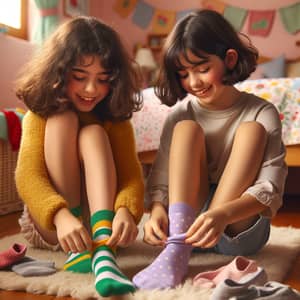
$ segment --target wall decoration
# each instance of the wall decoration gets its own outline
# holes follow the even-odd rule
[[[114,10],[122,17],[125,18],[129,16],[131,14],[135,7],[137,3],[137,0],[117,0],[114,6]]]
[[[88,0],[64,0],[63,6],[64,8],[64,14],[69,17],[74,17],[82,15],[89,15],[89,13]]]
[[[136,9],[132,18],[133,22],[134,23],[140,27],[145,29],[150,23],[154,14],[154,8],[150,5],[146,3],[143,1],[138,1],[137,6],[136,4]]]
[[[225,5],[226,7],[225,3],[219,0],[202,0],[202,2],[201,3],[203,8],[214,10],[222,14],[224,13]]]
[[[300,31],[300,2],[299,2],[287,7],[283,7],[279,9],[279,12],[282,22],[283,23],[285,28],[289,33],[294,34]]]
[[[249,14],[249,22],[248,33],[251,35],[255,35],[266,36],[270,33],[274,18],[275,12],[274,10],[263,10],[259,11],[250,11]]]
[[[168,34],[171,30],[175,23],[175,21],[176,15],[174,11],[158,10],[156,10],[153,19],[152,28],[152,32],[155,33],[164,34]]]
[[[232,25],[235,29],[235,30],[240,31],[243,25],[248,12],[247,11],[247,10],[241,8],[230,6],[226,6],[224,12],[224,16]]]
[[[248,16],[249,16],[249,22],[248,31],[249,35],[258,35],[264,37],[268,36],[272,29],[276,11],[280,14],[281,20],[285,28],[289,33],[294,34],[300,31],[300,2],[295,0],[295,4],[272,10],[251,10],[229,5],[221,0],[199,0],[199,9],[204,8],[214,10],[224,15],[224,16],[233,26],[237,31],[241,31]],[[132,13],[132,17],[133,23],[145,30],[152,23],[152,32],[158,34],[168,34],[171,30],[174,24],[180,19],[185,16],[193,10],[173,11],[162,10],[153,6],[150,0],[116,0],[114,8],[117,13],[122,17],[127,17]],[[72,0],[66,1],[69,5],[87,1]]]

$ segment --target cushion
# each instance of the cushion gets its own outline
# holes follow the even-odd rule
[[[261,71],[263,76],[262,78],[280,78],[285,77],[285,59],[284,55],[282,55],[268,62],[261,64],[258,65],[258,68],[262,70]]]

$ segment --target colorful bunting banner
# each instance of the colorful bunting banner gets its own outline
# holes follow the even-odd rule
[[[249,22],[248,33],[251,35],[268,36],[271,30],[273,23],[275,12],[274,10],[261,10],[259,11],[250,11],[249,14]]]
[[[121,17],[125,18],[129,16],[131,14],[135,7],[137,3],[137,0],[118,0],[115,2],[114,9]]]
[[[226,6],[224,2],[217,0],[202,0],[202,2],[201,3],[203,8],[208,9],[214,10],[222,14],[224,13],[225,7]]]
[[[141,0],[116,0],[114,7],[114,10],[123,18],[127,17],[132,14],[133,23],[142,28],[145,29],[152,23],[152,32],[158,34],[168,34],[176,22],[194,10],[173,11],[161,10],[156,8],[151,5],[151,1]],[[242,8],[229,5],[220,0],[199,0],[200,3],[199,8],[211,9],[223,14],[226,19],[230,22],[237,31],[241,30],[248,15],[249,15],[249,20],[248,31],[249,35],[257,35],[265,37],[269,35],[273,25],[276,10],[247,10]],[[278,9],[282,22],[285,28],[289,33],[294,34],[300,31],[300,2],[296,0],[296,3],[286,7],[282,7]]]
[[[283,7],[279,9],[279,13],[283,24],[284,24],[285,29],[290,33],[293,34],[297,33],[300,29],[300,2],[298,2],[293,5],[287,7]]]
[[[144,29],[147,28],[151,21],[154,14],[155,10],[152,6],[140,0],[138,2],[136,6],[136,10],[135,11],[132,19],[135,24]]]
[[[245,19],[247,15],[247,10],[241,8],[229,6],[226,6],[224,12],[224,16],[232,25],[235,29],[235,30],[240,31],[244,23]]]
[[[152,27],[152,31],[153,33],[164,34],[168,34],[171,30],[175,23],[176,14],[174,11],[160,10],[156,10],[153,19]]]

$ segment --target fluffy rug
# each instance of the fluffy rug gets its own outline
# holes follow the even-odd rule
[[[0,271],[0,289],[7,290],[25,291],[38,294],[46,294],[60,296],[71,296],[77,299],[101,299],[98,295],[94,288],[94,276],[91,274],[78,274],[61,271],[60,270],[67,256],[62,252],[52,252],[44,250],[40,250],[28,247],[26,255],[39,259],[50,260],[54,261],[58,270],[55,274],[43,277],[22,277],[10,271]],[[256,260],[260,266],[264,267],[268,275],[269,280],[282,281],[287,273],[290,267],[300,251],[300,229],[288,227],[273,227],[272,225],[270,240],[263,250],[256,255],[248,258]],[[214,254],[199,254],[194,253],[190,261],[190,265],[188,277],[184,284],[174,289],[159,291],[138,291],[133,295],[128,295],[112,299],[137,300],[145,300],[198,299],[209,299],[212,290],[196,287],[191,284],[191,280],[197,273],[215,269],[230,262],[234,257]],[[118,264],[126,275],[131,278],[135,274],[146,266],[157,256],[161,249],[143,244],[140,236],[134,245],[126,249],[120,249],[118,253]],[[26,243],[21,235],[17,234],[3,238],[0,244],[0,251],[6,250],[15,242]]]

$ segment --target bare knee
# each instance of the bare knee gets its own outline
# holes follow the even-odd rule
[[[194,141],[204,141],[204,132],[201,126],[196,122],[192,120],[182,120],[175,125],[173,133],[173,139],[177,137],[181,137],[179,138],[182,139],[182,137],[190,137],[194,139]]]
[[[248,122],[244,122],[239,126],[237,130],[236,135],[246,135],[244,134],[251,136],[251,135],[255,135],[262,139],[266,139],[267,135],[266,131],[263,125],[258,122],[254,121],[250,121]]]
[[[79,121],[78,117],[76,113],[72,111],[65,111],[65,112],[54,115],[48,118],[46,124],[46,134],[57,133],[59,134],[64,132],[68,132],[68,135],[71,136],[73,131],[76,135],[77,134],[79,127]]]
[[[235,135],[235,142],[240,141],[245,141],[243,142],[250,141],[254,144],[259,145],[264,148],[267,141],[267,133],[263,125],[255,121],[251,121],[247,122],[243,122],[238,128]]]
[[[104,128],[101,126],[97,124],[91,124],[93,125],[88,125],[83,127],[80,131],[79,135],[79,139],[80,143],[82,142],[86,142],[89,140],[99,139],[104,140],[108,140],[108,137],[106,132]]]

